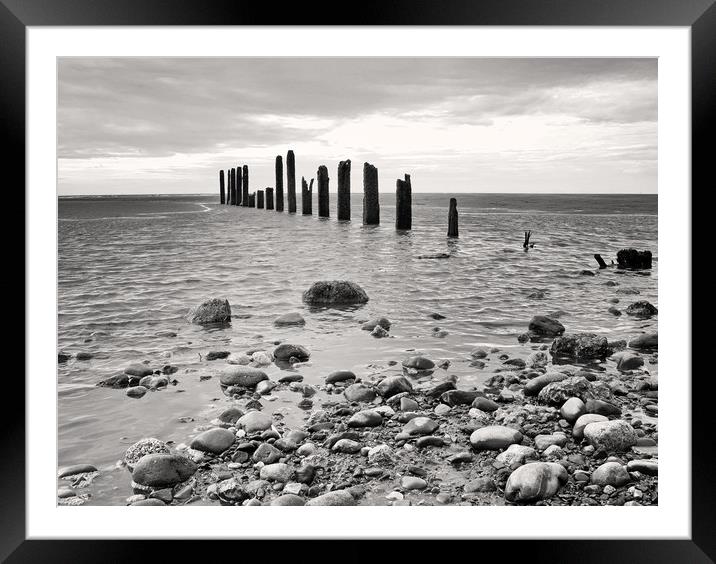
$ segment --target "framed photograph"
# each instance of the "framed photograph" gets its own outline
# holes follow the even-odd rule
[[[3,558],[17,562],[133,559],[137,540],[162,539],[188,556],[182,539],[264,541],[335,540],[363,543],[380,540],[490,541],[537,561],[711,562],[716,552],[710,455],[710,378],[692,371],[691,293],[692,185],[704,184],[713,120],[716,10],[712,1],[461,3],[365,3],[354,18],[343,21],[316,7],[137,2],[1,0],[3,116],[13,180],[26,188],[26,377],[11,397],[24,397],[24,416],[7,423],[13,447],[3,463]],[[391,545],[384,554],[400,558],[402,548]]]

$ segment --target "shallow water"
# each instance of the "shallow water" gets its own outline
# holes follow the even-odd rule
[[[465,358],[475,346],[493,346],[524,355],[531,349],[517,341],[533,315],[563,310],[560,319],[569,331],[591,331],[619,340],[656,326],[656,319],[641,321],[608,313],[609,298],[619,297],[619,310],[640,299],[658,306],[657,289],[658,264],[656,196],[457,194],[461,238],[446,240],[448,194],[413,194],[413,231],[394,231],[394,197],[381,198],[381,226],[361,226],[361,196],[353,193],[352,222],[221,205],[213,195],[184,196],[69,198],[59,199],[59,351],[94,353],[91,361],[72,360],[58,367],[59,437],[58,465],[88,462],[103,470],[92,489],[94,504],[122,503],[131,492],[127,470],[113,468],[128,445],[147,435],[183,443],[227,405],[215,376],[225,361],[204,362],[199,357],[212,350],[240,351],[263,346],[271,350],[277,340],[305,345],[312,352],[311,362],[298,368],[306,383],[317,384],[332,370],[349,369],[361,376],[399,371],[386,363],[406,357],[410,348],[452,363],[448,372],[460,376],[459,387],[467,388],[485,381],[492,372],[470,368]],[[168,362],[179,366],[178,385],[134,401],[122,391],[95,387],[96,382],[146,358],[157,369]],[[309,309],[301,302],[301,295],[315,280],[346,279],[359,283],[371,298],[365,306],[340,309]],[[598,269],[592,254],[599,252],[607,261],[625,246],[652,250],[656,261],[648,274]],[[235,315],[230,327],[202,328],[185,321],[187,311],[208,297],[226,297]],[[273,402],[264,402],[266,412],[280,412],[289,425],[300,425],[305,413],[296,406],[301,394],[285,391]],[[392,320],[391,339],[375,339],[360,329],[360,322],[381,315]],[[305,327],[274,328],[273,321],[280,313],[299,311],[306,319]],[[450,259],[416,259],[419,254],[452,252]],[[522,251],[523,231],[532,230],[533,249]],[[450,332],[444,339],[432,335],[435,326]],[[636,288],[640,295],[619,295],[618,289]],[[274,381],[282,370],[273,365],[266,370]],[[427,316],[435,311],[447,318],[438,322]],[[596,277],[579,275],[583,269],[595,270]],[[335,194],[331,194],[331,213],[335,213]],[[176,337],[159,336],[166,331],[176,332]],[[178,422],[183,416],[194,418],[194,422]],[[544,298],[529,297],[542,290]],[[604,285],[611,279],[620,286]]]

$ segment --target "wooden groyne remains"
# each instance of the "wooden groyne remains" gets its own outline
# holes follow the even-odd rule
[[[289,214],[297,213],[295,156],[293,150],[288,150],[285,161],[286,192],[284,197],[284,161],[281,155],[275,156],[275,186],[249,193],[249,165],[242,165],[219,172],[220,203],[224,205],[251,207],[279,212],[284,212],[284,199]],[[378,169],[366,161],[363,166],[363,206],[362,221],[363,225],[380,225],[380,217]],[[409,174],[405,174],[403,179],[396,179],[396,202],[395,229],[399,231],[412,230],[412,193],[411,178]],[[351,221],[351,159],[338,162],[337,173],[337,220],[342,221]],[[330,218],[329,173],[327,165],[319,165],[316,175],[318,216],[322,218]],[[301,176],[301,215],[313,215],[313,190],[314,178],[310,178],[310,185],[305,178]],[[449,198],[447,238],[458,238],[458,222],[457,199]]]

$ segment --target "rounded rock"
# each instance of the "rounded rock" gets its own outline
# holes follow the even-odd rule
[[[231,386],[254,387],[260,382],[268,379],[267,374],[261,370],[249,366],[232,364],[225,367],[222,371],[220,378],[221,385],[226,387]]]
[[[188,480],[197,470],[197,465],[190,459],[181,455],[175,454],[169,454],[157,453],[143,456],[136,464],[132,473],[132,480],[138,484],[151,487],[168,487]]]
[[[505,448],[512,444],[516,444],[522,441],[522,434],[518,431],[509,427],[496,425],[492,426],[483,427],[474,431],[470,437],[470,442],[475,449],[480,450],[496,450]]]
[[[565,468],[558,463],[546,462],[532,462],[519,467],[510,474],[505,487],[505,500],[512,502],[531,502],[550,498],[558,492],[562,485],[566,483],[569,477]]]

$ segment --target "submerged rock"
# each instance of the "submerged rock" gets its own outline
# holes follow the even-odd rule
[[[628,346],[632,348],[639,349],[658,349],[658,332],[654,332],[652,333],[645,333],[634,337],[629,340]]]
[[[552,337],[564,334],[565,328],[562,323],[555,319],[556,318],[540,315],[533,317],[529,323],[528,330],[532,333],[539,336]]]
[[[562,357],[578,360],[602,359],[607,357],[610,353],[607,338],[593,333],[576,333],[572,334],[567,334],[561,337],[556,338],[551,347],[550,351],[553,356]]]
[[[57,478],[63,478],[79,474],[95,472],[98,470],[94,465],[88,464],[74,464],[76,465],[65,466],[58,469]]]
[[[431,360],[423,356],[418,356],[409,357],[402,362],[402,366],[406,368],[412,368],[418,370],[430,370],[435,367],[435,363]]]
[[[126,389],[126,395],[133,398],[141,398],[147,393],[148,389],[142,386],[133,386]]]
[[[651,251],[641,251],[631,248],[629,249],[623,249],[617,252],[617,263],[620,268],[639,269],[648,269],[652,268],[652,255]]]
[[[341,370],[330,373],[325,379],[325,384],[333,384],[338,382],[342,382],[356,379],[356,375],[351,371]]]
[[[274,350],[273,354],[276,360],[283,361],[287,361],[293,357],[302,362],[308,360],[310,356],[310,352],[306,348],[301,345],[281,344]]]
[[[658,309],[647,301],[639,301],[629,305],[626,309],[626,313],[640,319],[646,319],[658,314]]]
[[[373,331],[378,325],[382,328],[387,331],[389,331],[391,327],[391,323],[386,317],[381,317],[364,323],[361,327],[362,330]]]
[[[555,495],[568,480],[569,476],[565,468],[558,463],[546,462],[532,462],[519,467],[509,476],[505,489],[505,500],[512,502],[527,502],[547,499]]]
[[[201,324],[226,323],[231,321],[231,308],[227,299],[214,298],[205,301],[201,304],[190,311],[187,317],[192,323]]]
[[[288,313],[280,316],[274,320],[274,325],[279,326],[300,326],[305,325],[305,319],[298,313]]]
[[[119,389],[128,387],[130,382],[130,376],[126,374],[118,374],[105,379],[97,383],[97,386],[115,388]]]
[[[379,325],[377,325],[370,333],[372,337],[379,338],[384,338],[389,336],[389,332],[385,329]]]
[[[135,363],[128,366],[124,369],[124,374],[125,374],[139,378],[153,374],[153,370],[151,368],[144,364]]]
[[[359,304],[365,303],[369,301],[367,294],[358,284],[349,281],[336,280],[332,281],[322,281],[316,282],[307,290],[303,293],[303,301],[312,305],[321,305],[326,306],[330,305]]]

